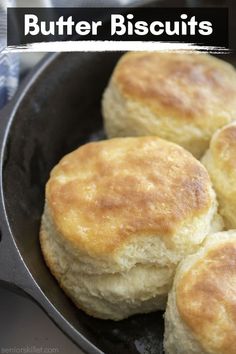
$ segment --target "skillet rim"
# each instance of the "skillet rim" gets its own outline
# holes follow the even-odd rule
[[[20,291],[30,296],[30,298],[38,304],[42,309],[65,334],[77,345],[85,352],[91,354],[105,354],[75,328],[71,323],[67,321],[43,292],[27,266],[16,243],[15,238],[9,223],[6,209],[3,183],[4,157],[6,152],[8,137],[10,133],[11,126],[17,113],[18,109],[32,87],[38,81],[45,70],[63,55],[67,55],[67,53],[48,53],[29,73],[23,80],[18,89],[14,97],[0,113],[0,208],[1,230],[2,234],[0,238],[0,254],[4,257],[0,258],[0,262],[2,269],[0,272],[0,284],[9,288],[16,292]],[[9,261],[9,256],[13,258]],[[17,273],[13,271],[17,268]]]

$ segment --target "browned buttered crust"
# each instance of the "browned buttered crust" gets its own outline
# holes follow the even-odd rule
[[[231,173],[236,174],[236,123],[232,123],[224,127],[216,133],[212,139],[210,147],[210,152],[211,150],[212,157],[219,166],[220,168],[222,167],[225,173]]]
[[[229,240],[221,244],[216,245],[201,257],[198,260],[181,278],[176,289],[177,306],[180,316],[191,331],[194,337],[198,339],[198,343],[203,347],[206,353],[223,354],[236,354],[236,245],[235,236],[233,240]]]
[[[236,229],[236,155],[236,123],[232,123],[219,130],[214,134],[210,143],[210,148],[205,154],[202,160],[210,175],[218,198],[219,206],[219,211],[224,219],[226,229]]]
[[[208,175],[204,167],[190,154],[179,146],[155,137],[141,137],[139,138],[122,138],[90,143],[83,146],[63,158],[53,170],[46,188],[46,200],[56,227],[64,237],[76,243],[80,250],[86,251],[89,255],[97,254],[106,254],[119,249],[121,245],[132,237],[136,237],[140,235],[156,235],[163,238],[171,244],[171,238],[185,222],[189,222],[193,218],[207,214],[214,200]]]
[[[233,67],[229,64],[225,62],[208,55],[200,54],[161,53],[155,52],[144,52],[142,53],[128,53],[122,57],[114,72],[112,80],[120,89],[124,95],[140,102],[142,102],[161,117],[173,117],[182,120],[193,120],[198,121],[199,125],[206,125],[205,119],[212,119],[213,116],[226,116],[236,111],[236,73]]]

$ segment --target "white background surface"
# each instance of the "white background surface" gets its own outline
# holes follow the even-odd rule
[[[37,304],[29,299],[0,288],[0,353],[4,353],[4,350],[13,348],[12,353],[22,353],[35,354],[37,353],[36,348],[42,348],[41,353],[50,353],[47,349],[55,349],[57,350],[51,353],[58,354],[82,354],[82,351],[67,338],[46,315],[38,306]],[[27,352],[19,349],[29,347],[33,350]]]

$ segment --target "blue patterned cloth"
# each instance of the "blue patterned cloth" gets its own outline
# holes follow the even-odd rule
[[[12,54],[2,53],[7,45],[7,14],[6,10],[7,6],[14,6],[14,0],[8,0],[6,1],[0,0],[0,109],[11,99],[15,92],[18,85],[19,71],[19,60],[18,55],[11,53]]]

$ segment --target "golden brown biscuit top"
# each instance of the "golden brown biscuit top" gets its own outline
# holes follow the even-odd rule
[[[91,253],[99,254],[113,251],[118,248],[131,237],[145,234],[171,237],[183,222],[206,213],[212,205],[209,178],[205,168],[189,153],[180,147],[174,144],[155,137],[141,137],[137,138],[119,138],[86,144],[63,158],[56,167],[52,170],[50,179],[47,184],[46,193],[47,202],[51,211],[55,224],[63,235],[71,240],[76,242],[79,248]]]
[[[176,290],[177,294],[177,305],[180,315],[184,321],[190,328],[192,332],[199,340],[206,352],[218,354],[236,354],[236,244],[235,240],[225,242],[211,250],[201,259],[198,260],[184,275],[181,279]]]
[[[231,65],[223,61],[208,55],[200,54],[162,53],[152,52],[153,53],[142,52],[140,53],[128,53],[123,56],[115,69],[112,80],[119,86],[123,94],[147,105],[155,112],[164,116],[190,120],[198,118],[198,121],[202,121],[215,115],[224,115],[227,117],[236,111],[236,72]]]
[[[224,170],[236,174],[236,122],[224,127],[215,134],[212,139],[210,147],[213,157],[217,163],[221,165]]]

